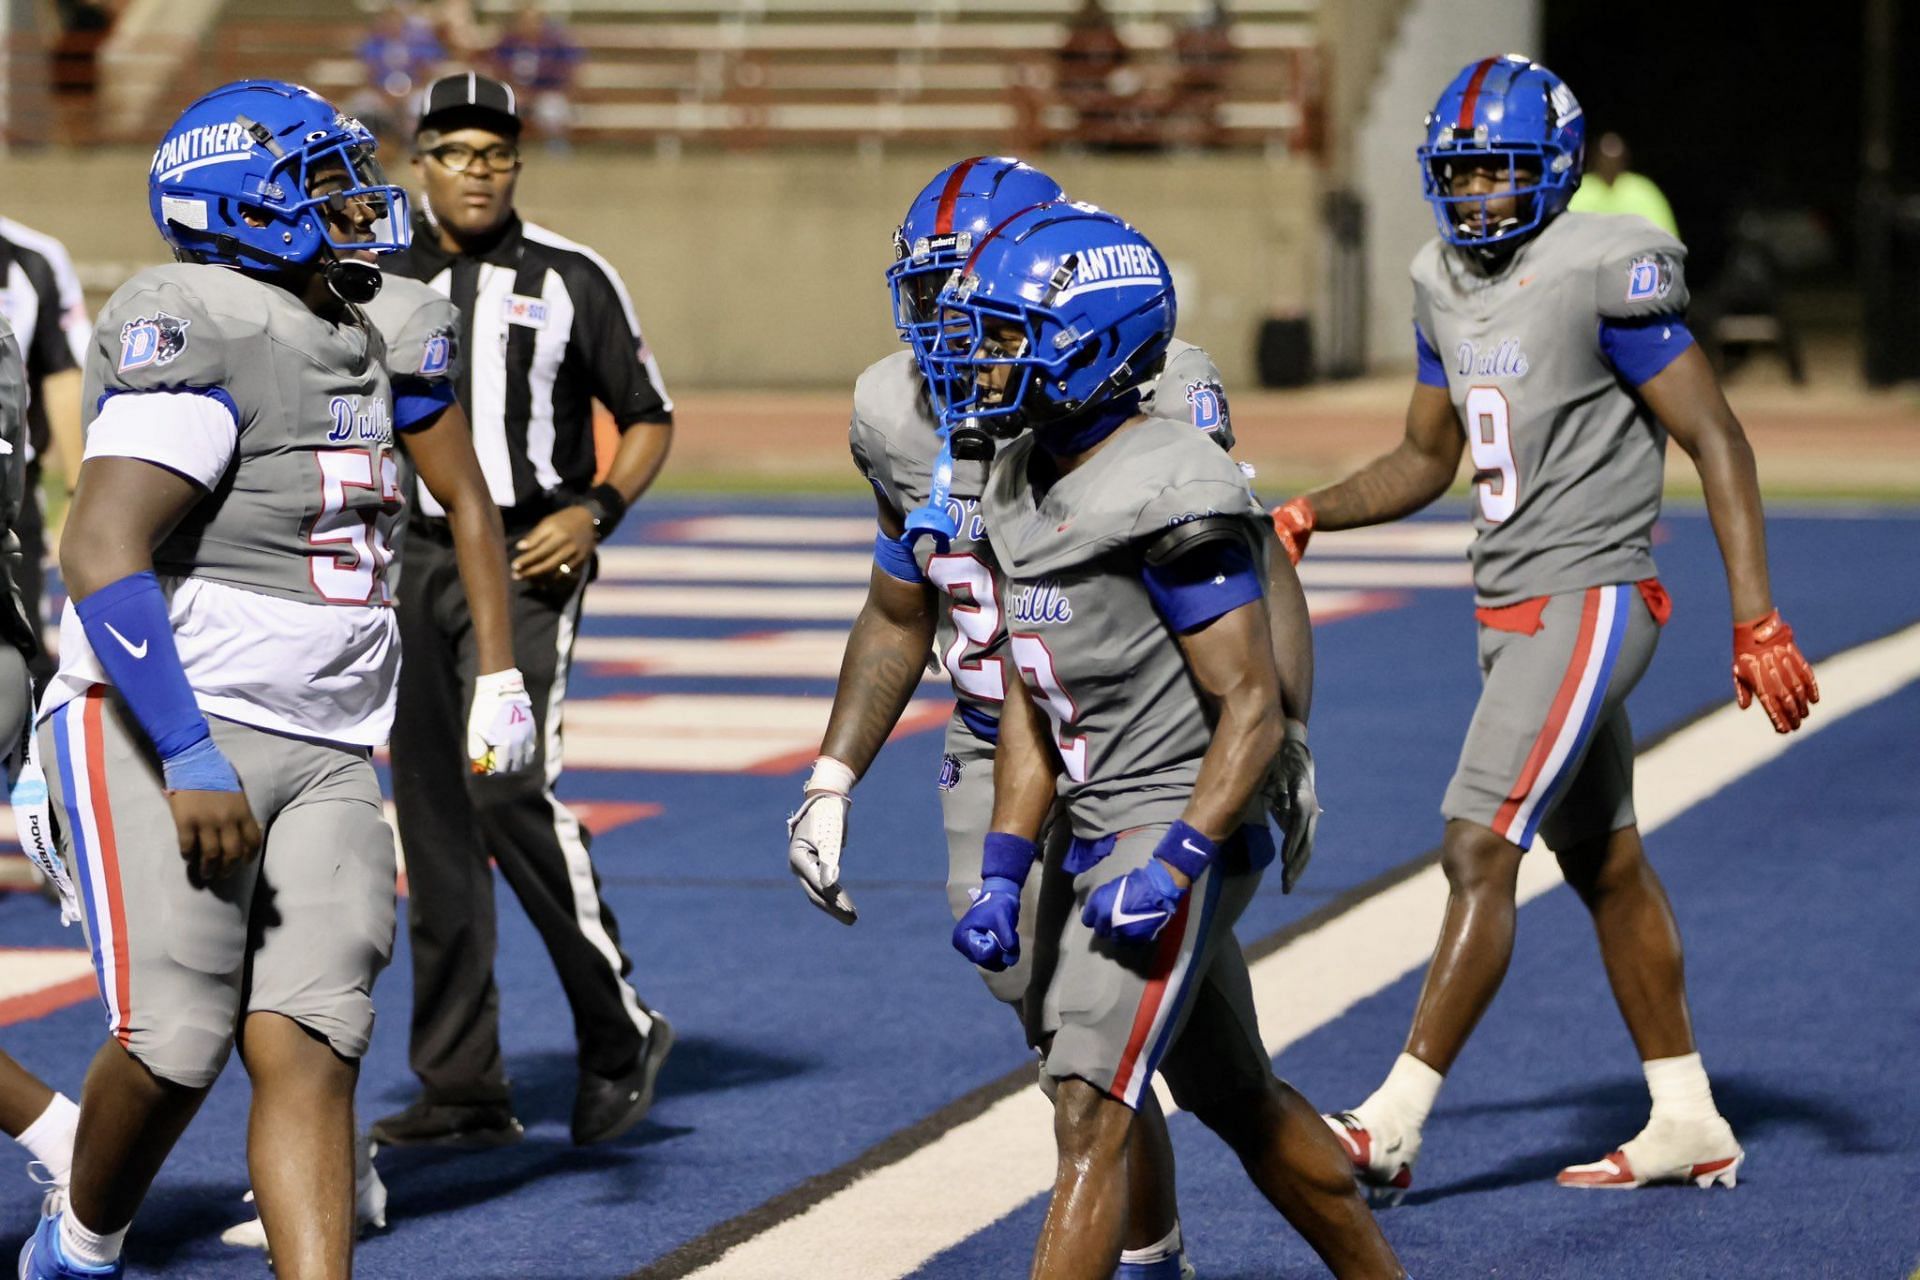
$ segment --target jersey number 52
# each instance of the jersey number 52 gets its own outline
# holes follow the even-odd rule
[[[311,581],[320,595],[333,604],[390,604],[393,600],[383,572],[394,556],[376,519],[382,509],[393,509],[402,501],[395,458],[384,453],[377,463],[366,449],[322,450],[315,453],[321,480],[321,508],[309,527],[307,542],[320,550],[309,559]],[[349,490],[373,490],[377,482],[381,508],[349,505]]]

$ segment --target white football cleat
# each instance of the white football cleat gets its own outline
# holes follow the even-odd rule
[[[1356,1177],[1373,1205],[1382,1208],[1397,1206],[1402,1202],[1411,1184],[1411,1169],[1421,1144],[1419,1130],[1403,1131],[1381,1122],[1369,1122],[1352,1110],[1323,1116],[1352,1162]]]
[[[1652,1183],[1689,1182],[1698,1187],[1735,1186],[1745,1155],[1725,1120],[1716,1115],[1709,1121],[1681,1122],[1653,1119],[1636,1137],[1597,1162],[1564,1168],[1557,1176],[1559,1186],[1604,1189],[1636,1189]]]
[[[363,1136],[356,1143],[356,1172],[355,1201],[356,1235],[363,1236],[386,1227],[387,1190],[371,1162],[378,1145]],[[236,1247],[269,1250],[262,1222],[257,1216],[223,1231],[220,1238],[223,1243]],[[249,1189],[243,1199],[251,1205],[255,1194]]]

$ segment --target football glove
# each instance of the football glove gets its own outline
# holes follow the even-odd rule
[[[972,903],[952,931],[953,946],[974,965],[993,972],[1003,971],[1017,963],[1020,953],[1018,922],[1022,885],[1010,879],[996,876],[986,878],[980,887],[971,891]]]
[[[1281,852],[1283,893],[1291,893],[1312,858],[1317,827],[1323,811],[1317,799],[1314,762],[1306,741],[1306,727],[1298,721],[1288,719],[1286,735],[1267,775],[1264,792],[1270,814],[1283,833]]]
[[[1299,565],[1316,524],[1316,513],[1304,497],[1295,497],[1271,513],[1275,531],[1292,565]]]
[[[1174,916],[1193,881],[1206,871],[1216,852],[1215,843],[1185,821],[1175,821],[1163,835],[1148,863],[1092,890],[1081,919],[1098,936],[1139,943],[1153,940]],[[1188,879],[1187,887],[1174,882],[1170,868],[1180,870]]]
[[[1792,629],[1783,621],[1777,609],[1751,622],[1735,624],[1732,671],[1738,706],[1745,710],[1757,697],[1777,732],[1784,735],[1797,728],[1810,712],[1810,704],[1819,702],[1818,684],[1811,667],[1795,644]]]
[[[473,774],[500,774],[522,771],[533,763],[536,753],[536,723],[522,673],[515,667],[492,673],[476,675],[467,729],[467,754]]]
[[[823,756],[816,760],[801,806],[786,820],[789,839],[789,865],[813,904],[843,924],[852,925],[857,921],[857,909],[839,882],[841,855],[847,831],[851,788],[855,780],[852,770],[840,761]]]

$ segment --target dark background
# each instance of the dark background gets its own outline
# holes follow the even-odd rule
[[[1830,238],[1834,258],[1826,265],[1850,283],[1861,257],[1858,219],[1867,92],[1864,47],[1868,0],[1784,3],[1779,0],[1545,0],[1543,61],[1570,83],[1587,112],[1589,148],[1606,129],[1622,133],[1633,153],[1634,168],[1658,182],[1673,205],[1697,279],[1711,279],[1724,259],[1730,222],[1743,208],[1810,211]],[[1892,185],[1895,192],[1920,192],[1920,16],[1911,2],[1895,0]]]

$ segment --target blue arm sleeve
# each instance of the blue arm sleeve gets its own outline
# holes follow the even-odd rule
[[[1609,363],[1632,386],[1639,387],[1661,372],[1695,341],[1682,316],[1670,315],[1630,320],[1601,319],[1599,331],[1600,346]]]
[[[1447,386],[1446,374],[1439,355],[1416,323],[1417,379],[1421,384],[1443,388]]]
[[[1178,633],[1186,634],[1243,605],[1262,599],[1263,580],[1246,545],[1237,540],[1204,544],[1169,564],[1142,566],[1142,579],[1157,610]]]
[[[209,727],[197,704],[178,655],[166,600],[152,571],[143,571],[120,579],[73,603],[94,653],[163,761],[176,758],[210,737]]]
[[[901,581],[916,584],[924,584],[926,580],[911,549],[906,543],[888,536],[881,530],[875,535],[874,560],[877,566],[889,575]]]
[[[441,413],[455,402],[455,389],[446,379],[428,379],[403,375],[392,378],[395,430],[401,433],[421,429],[436,421]]]

